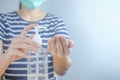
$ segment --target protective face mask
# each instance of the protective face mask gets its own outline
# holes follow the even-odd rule
[[[32,10],[39,8],[43,3],[43,2],[47,0],[20,0],[20,1],[27,9]]]

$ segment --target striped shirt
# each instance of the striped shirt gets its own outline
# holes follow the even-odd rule
[[[48,42],[49,39],[56,35],[62,35],[69,39],[69,35],[67,29],[67,28],[62,19],[61,18],[49,13],[47,13],[47,15],[41,20],[39,20],[35,22],[26,21],[21,18],[17,13],[18,12],[11,12],[7,13],[1,13],[0,16],[0,39],[3,43],[3,48],[4,54],[8,48],[10,43],[11,43],[12,38],[13,38],[19,35],[24,28],[26,26],[32,23],[36,23],[40,25],[42,25],[46,27],[46,29],[44,29],[39,33],[42,39],[43,45],[42,43],[42,47],[47,48]],[[8,67],[5,72],[5,77],[4,75],[3,80],[27,80],[27,60],[23,58],[24,59],[21,59],[11,63]],[[51,55],[49,53],[48,58],[48,76],[49,80],[57,80],[55,74],[54,76],[53,60]],[[33,29],[29,30],[29,31],[26,36],[30,36],[30,35],[35,33]]]

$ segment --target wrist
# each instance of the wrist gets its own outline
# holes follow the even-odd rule
[[[12,59],[12,55],[5,53],[3,53],[3,57],[4,57],[6,62],[9,64],[13,61]]]
[[[72,64],[72,62],[70,56],[68,55],[61,57],[59,57],[55,55],[53,57],[54,68],[56,73],[60,75],[64,75],[70,67]]]
[[[70,56],[68,55],[62,56],[60,57],[56,55],[53,55],[53,60],[56,61],[60,61],[66,63],[71,63],[72,62]]]
[[[11,62],[10,56],[7,55],[7,53],[4,53],[0,55],[0,76],[2,76],[7,68]]]
[[[53,56],[53,58],[65,59],[70,58],[70,57],[69,53],[68,55],[61,55],[61,56],[56,54],[51,56]]]

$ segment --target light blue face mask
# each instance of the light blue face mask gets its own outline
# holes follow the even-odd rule
[[[44,2],[45,1],[47,0],[20,0],[20,1],[27,9],[32,10],[39,8]]]

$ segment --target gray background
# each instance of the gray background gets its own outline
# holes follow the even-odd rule
[[[73,63],[72,67],[70,69],[66,75],[62,77],[59,77],[60,80],[120,80],[120,4],[119,6],[120,2],[119,0],[47,0],[47,1],[42,7],[43,10],[56,14],[62,17],[65,21],[69,29],[70,34],[72,38],[75,43],[75,46],[72,51],[71,56]],[[18,1],[20,0],[0,0],[0,12],[6,12],[13,11],[18,9]]]

